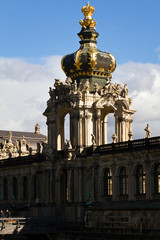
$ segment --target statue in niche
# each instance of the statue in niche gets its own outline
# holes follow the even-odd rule
[[[68,149],[72,149],[72,145],[70,140],[66,139],[65,148],[65,149],[70,150]]]
[[[94,134],[91,134],[91,139],[92,145],[96,145],[96,139]]]
[[[150,138],[151,136],[151,130],[149,125],[148,123],[145,129],[144,129],[146,132],[146,138]]]

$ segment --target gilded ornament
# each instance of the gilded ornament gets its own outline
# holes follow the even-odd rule
[[[94,70],[96,63],[97,65],[96,58],[96,51],[92,48],[90,48],[89,52],[88,50],[89,56],[89,58],[90,62],[88,63],[90,66],[92,70]]]
[[[83,28],[92,27],[90,28],[95,28],[96,22],[95,22],[93,18],[92,20],[92,15],[95,9],[94,7],[89,5],[89,1],[87,4],[87,6],[82,7],[82,8],[81,10],[84,15],[85,19],[84,17],[84,20],[80,20],[80,24],[82,27]]]
[[[104,71],[104,68],[99,68],[99,71]]]
[[[81,67],[82,63],[80,61],[81,50],[78,50],[75,56],[75,63],[74,64],[77,70],[82,70]]]

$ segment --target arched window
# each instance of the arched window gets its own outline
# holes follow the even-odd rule
[[[18,183],[16,177],[14,177],[13,180],[13,199],[16,200],[18,199]]]
[[[8,182],[6,178],[5,178],[3,182],[3,200],[8,200]]]
[[[120,195],[127,195],[128,193],[128,177],[127,172],[125,167],[121,167],[119,177]]]
[[[142,165],[139,165],[136,172],[136,191],[137,195],[141,195],[146,193],[145,180],[145,172]]]
[[[107,168],[106,168],[104,172],[104,196],[111,196],[112,194],[112,174],[111,169]]]
[[[159,164],[155,166],[154,173],[154,190],[155,194],[160,194],[160,164]]]
[[[24,177],[23,178],[23,183],[22,181],[23,187],[23,193],[22,191],[23,195],[22,198],[23,196],[23,200],[27,200],[28,198],[28,181],[26,176]]]

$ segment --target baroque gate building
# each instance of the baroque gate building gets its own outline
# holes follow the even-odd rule
[[[10,158],[0,161],[0,203],[2,208],[16,208],[21,215],[47,217],[61,221],[84,223],[84,219],[87,219],[87,226],[94,227],[117,228],[119,226],[125,228],[133,227],[136,231],[138,224],[143,224],[145,229],[158,228],[160,221],[159,213],[160,201],[160,137],[149,138],[149,133],[144,139],[132,140],[132,114],[136,113],[132,108],[132,102],[128,95],[127,83],[123,86],[112,81],[112,74],[116,68],[116,61],[112,54],[98,50],[96,45],[98,34],[95,29],[96,22],[92,17],[95,8],[88,4],[82,8],[84,19],[80,21],[81,31],[77,34],[80,38],[80,48],[74,53],[64,56],[61,62],[62,68],[67,77],[65,82],[55,79],[54,88],[49,91],[50,96],[44,114],[47,118],[48,134],[48,144],[43,142],[43,150],[33,156]],[[112,136],[113,143],[107,144],[107,120],[110,113],[114,113],[115,129]],[[68,113],[70,118],[70,139],[64,140],[64,119]]]

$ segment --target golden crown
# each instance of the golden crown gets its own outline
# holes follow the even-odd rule
[[[90,27],[95,28],[96,22],[95,22],[93,18],[92,20],[92,15],[95,9],[94,7],[89,5],[89,1],[87,4],[87,6],[83,6],[81,10],[84,15],[85,19],[84,17],[84,20],[80,20],[80,24],[82,27],[83,28]]]

